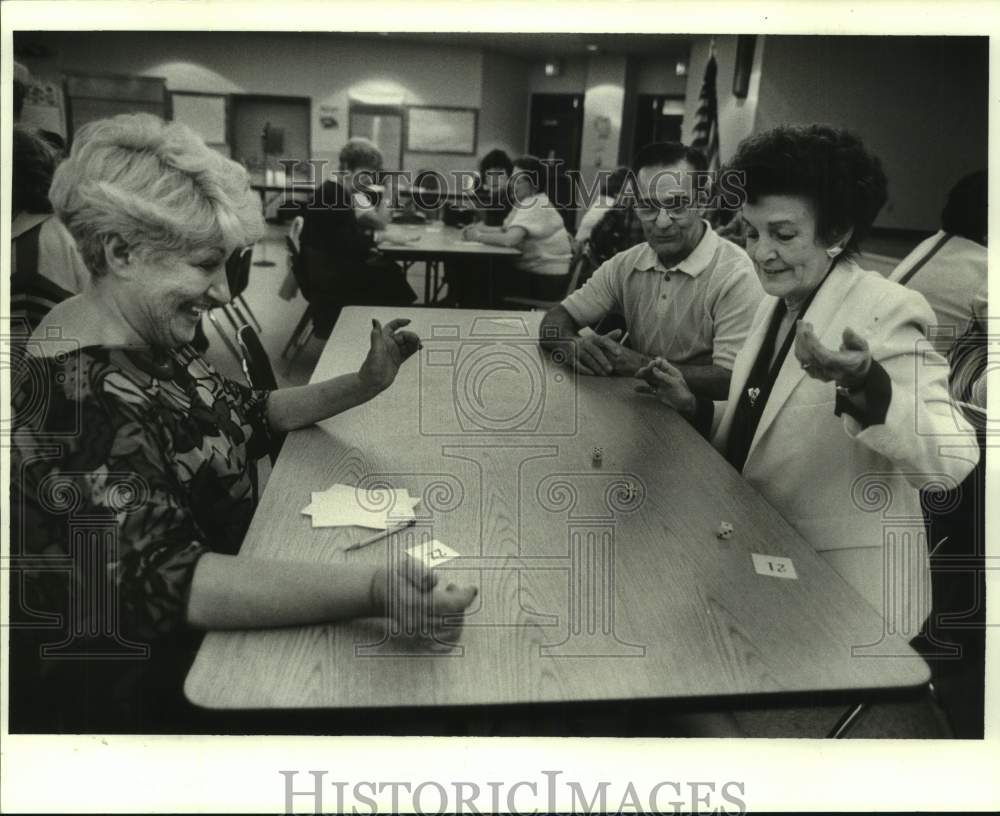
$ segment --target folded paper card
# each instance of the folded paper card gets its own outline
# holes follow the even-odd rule
[[[379,488],[365,489],[350,485],[336,484],[326,490],[312,493],[312,502],[301,512],[312,516],[312,527],[349,526],[358,526],[381,530],[412,520],[416,517],[415,507],[420,501],[419,497],[410,496],[406,489]]]

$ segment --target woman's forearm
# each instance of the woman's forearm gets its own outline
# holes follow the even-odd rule
[[[361,404],[371,399],[379,393],[379,389],[365,383],[356,372],[309,385],[284,388],[272,392],[268,402],[267,414],[270,427],[279,432],[284,432],[308,426]]]
[[[193,627],[203,629],[238,629],[315,623],[373,616],[379,613],[375,608],[371,590],[375,567],[359,565],[330,565],[266,560],[207,553],[199,561],[195,569],[187,609],[187,622]]]
[[[479,240],[483,243],[497,246],[508,247],[517,247],[522,243],[524,236],[523,231],[499,231],[493,232],[479,231]]]

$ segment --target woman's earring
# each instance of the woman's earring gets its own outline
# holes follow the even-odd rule
[[[830,259],[836,258],[842,251],[842,248],[838,246],[834,246],[826,249],[825,252]]]

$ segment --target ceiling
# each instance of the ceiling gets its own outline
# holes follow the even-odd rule
[[[586,56],[594,52],[587,49],[588,44],[598,45],[598,53],[612,55],[629,55],[653,57],[688,56],[693,35],[658,34],[598,33],[453,32],[441,33],[392,32],[373,36],[379,39],[457,47],[483,49],[534,60],[550,57]]]

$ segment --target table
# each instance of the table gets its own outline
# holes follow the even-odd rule
[[[420,238],[414,243],[401,243],[388,240],[383,236],[377,245],[378,250],[387,257],[402,262],[405,268],[415,262],[426,262],[424,303],[429,304],[436,300],[441,284],[439,280],[440,262],[462,258],[480,259],[488,264],[489,301],[494,303],[494,262],[496,258],[521,256],[521,251],[513,248],[495,246],[478,242],[463,241],[461,229],[436,223],[424,225],[392,225],[391,232]]]
[[[883,634],[880,618],[701,437],[680,418],[621,379],[579,377],[542,360],[534,339],[540,315],[533,313],[345,307],[314,374],[314,380],[357,369],[364,356],[372,317],[405,316],[423,339],[424,349],[405,365],[392,388],[365,406],[288,436],[239,557],[292,559],[320,563],[379,562],[393,549],[385,543],[347,553],[342,548],[368,534],[358,528],[314,529],[301,513],[311,493],[335,482],[387,483],[423,497],[417,528],[397,536],[407,545],[421,535],[438,538],[463,554],[442,567],[444,580],[480,586],[457,650],[436,654],[411,637],[395,636],[383,619],[265,631],[217,632],[207,635],[184,687],[191,702],[214,709],[322,709],[479,706],[631,700],[701,701],[802,692],[866,693],[926,685],[930,672],[901,639]],[[751,552],[792,558],[799,580],[781,580],[755,574]],[[715,538],[722,519],[736,527],[731,541]],[[604,448],[601,468],[590,462],[593,446]]]

